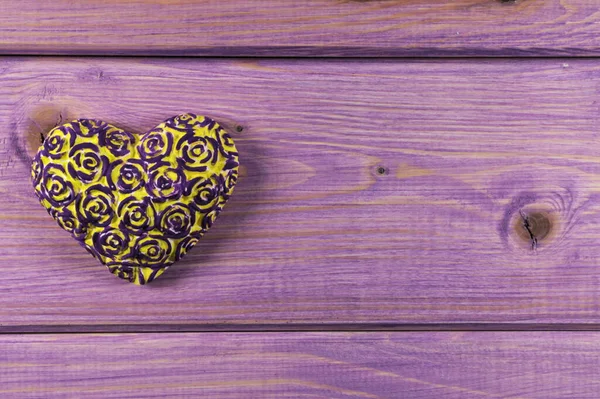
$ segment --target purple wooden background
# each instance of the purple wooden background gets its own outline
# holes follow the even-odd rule
[[[211,0],[140,0],[123,2],[100,0],[0,1],[0,54],[116,54],[133,55],[302,56],[350,56],[354,57],[383,56],[479,56],[600,55],[600,19],[597,0],[521,0],[505,2],[498,0],[378,0],[374,1],[350,0],[255,0],[233,1]]]
[[[523,0],[291,1],[141,0],[122,2],[98,0],[0,1],[0,329],[0,398],[96,397],[101,398],[174,397],[247,398],[598,398],[600,348],[599,193],[600,63],[593,56],[600,55],[600,16],[596,0]],[[55,225],[35,199],[29,180],[29,163],[42,134],[61,121],[82,117],[98,118],[139,133],[170,116],[188,111],[203,113],[218,120],[236,137],[243,168],[234,196],[212,230],[185,260],[149,287],[134,287],[112,276]],[[523,58],[391,59],[387,56],[527,56]],[[72,57],[29,57],[25,54],[68,55]],[[581,58],[534,58],[549,55]]]
[[[0,354],[0,393],[1,397],[48,398],[80,397],[103,398],[161,398],[168,397],[245,398],[327,398],[350,399],[366,398],[451,399],[478,398],[528,398],[532,399],[595,398],[600,388],[600,381],[597,377],[600,354],[600,337],[598,333],[557,332],[499,333],[397,333],[283,333],[121,334],[1,335],[0,346],[5,351]]]

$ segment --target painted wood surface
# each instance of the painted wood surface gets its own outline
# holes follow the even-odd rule
[[[0,335],[0,393],[1,397],[34,398],[76,397],[107,398],[201,397],[220,398],[457,398],[597,398],[600,382],[597,376],[600,354],[600,336],[596,333],[376,333],[146,334],[114,334]]]
[[[265,56],[373,56],[526,55],[600,55],[600,19],[596,0],[410,0],[346,1],[316,0],[286,1],[268,0],[208,1],[186,0],[140,0],[123,2],[99,0],[23,0],[0,2],[0,54],[82,54]]]
[[[68,58],[10,58],[0,60],[0,234],[0,328],[11,331],[90,328],[119,330],[127,328],[196,329],[278,326],[293,329],[307,324],[351,327],[368,323],[397,326],[425,323],[583,323],[597,327],[600,316],[600,249],[596,244],[600,235],[599,114],[600,64],[594,60],[456,60],[436,61],[380,60],[176,60]],[[41,136],[61,118],[92,117],[141,133],[166,117],[190,110],[213,117],[231,131],[240,152],[241,178],[230,202],[213,228],[183,261],[150,286],[142,288],[119,281],[56,225],[37,202],[29,180],[29,162]]]

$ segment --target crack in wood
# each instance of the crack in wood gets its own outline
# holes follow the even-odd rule
[[[523,227],[525,228],[529,235],[531,240],[531,250],[536,251],[538,243],[537,237],[536,237],[531,228],[528,217],[521,211],[520,212],[521,217],[523,220]]]

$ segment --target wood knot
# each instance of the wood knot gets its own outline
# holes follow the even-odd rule
[[[536,250],[538,246],[548,237],[551,236],[553,228],[553,217],[548,211],[540,210],[521,210],[519,213],[519,217],[516,217],[513,228],[516,236],[522,241],[530,245],[532,250]]]
[[[564,197],[554,193],[548,195],[529,193],[524,193],[515,198],[512,203],[508,205],[503,218],[499,226],[499,231],[503,240],[509,249],[522,253],[537,253],[553,246],[564,232],[563,222],[567,217],[568,202]]]

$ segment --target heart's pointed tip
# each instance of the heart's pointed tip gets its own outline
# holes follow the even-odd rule
[[[163,274],[168,269],[168,265],[160,268],[155,268],[140,266],[121,265],[117,266],[113,265],[109,267],[109,271],[116,276],[122,279],[139,286],[145,285],[150,283]]]

